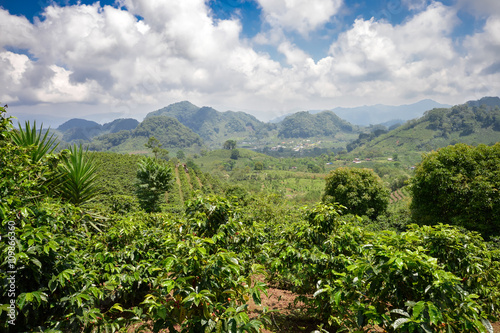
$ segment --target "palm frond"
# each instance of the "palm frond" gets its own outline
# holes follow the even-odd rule
[[[79,148],[75,145],[69,148],[70,154],[62,158],[62,163],[59,167],[59,173],[62,175],[58,189],[62,197],[76,205],[78,205],[94,197],[99,193],[99,189],[97,181],[97,166],[92,155],[80,145]]]
[[[55,150],[58,145],[56,138],[53,133],[49,136],[50,129],[49,131],[48,129],[42,137],[43,128],[43,124],[41,125],[38,131],[36,127],[36,122],[35,120],[32,127],[29,121],[25,121],[25,128],[22,127],[20,123],[18,123],[19,128],[12,132],[12,138],[15,144],[19,146],[28,147],[32,146],[34,148],[31,152],[31,158],[33,162],[37,162],[41,160],[46,154],[50,154]]]

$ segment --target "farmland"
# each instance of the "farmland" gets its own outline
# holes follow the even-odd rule
[[[15,293],[10,297],[7,283],[2,285],[2,328],[7,329],[11,319],[21,331],[75,332],[133,331],[206,332],[279,332],[289,331],[352,332],[388,331],[393,332],[492,332],[492,323],[498,321],[500,300],[500,252],[495,234],[486,235],[451,224],[417,224],[411,209],[414,192],[408,185],[417,183],[420,168],[414,172],[401,161],[378,159],[357,163],[326,154],[312,158],[275,158],[244,149],[235,154],[232,150],[224,149],[167,161],[149,156],[148,178],[139,179],[137,169],[146,165],[144,156],[100,152],[89,153],[76,146],[70,151],[50,151],[35,160],[34,147],[13,139],[9,118],[2,118],[1,147],[2,182],[1,217],[4,229],[11,228],[14,247],[2,240],[0,251],[4,281],[15,277]],[[357,170],[350,177],[364,176],[351,190],[372,189],[371,181],[385,188],[380,194],[389,205],[373,217],[373,209],[357,215],[347,214],[349,207],[326,198],[326,185],[338,170]],[[476,151],[487,159],[477,180],[487,194],[494,181],[488,170],[496,165],[498,145],[473,147],[458,146],[445,153],[452,157],[459,152]],[[168,191],[161,191],[157,206],[143,206],[149,192],[154,197],[161,172],[166,172]],[[76,165],[89,165],[84,179],[75,174]],[[369,204],[372,198],[362,195],[351,199]],[[77,179],[84,180],[81,188],[67,186]],[[485,224],[493,220],[485,213]],[[8,310],[12,299],[16,310]],[[493,210],[498,206],[493,195]],[[83,191],[87,196],[73,196]]]

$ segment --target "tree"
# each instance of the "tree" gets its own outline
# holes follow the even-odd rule
[[[171,184],[173,177],[171,168],[163,162],[157,160],[149,157],[147,157],[140,161],[138,165],[137,175],[136,194],[142,208],[148,212],[153,212],[158,211],[162,195],[171,188],[172,184]]]
[[[228,140],[224,142],[223,148],[229,150],[235,149],[237,144],[235,140]]]
[[[415,175],[411,180],[411,190],[413,197],[411,205],[412,216],[419,224],[435,224],[440,222],[458,225],[481,232],[485,236],[496,235],[500,234],[500,175],[499,171],[500,161],[500,142],[492,146],[480,145],[476,147],[460,144],[439,149],[425,155],[422,161],[416,168]]]
[[[158,154],[161,157],[167,157],[169,152],[165,149],[161,148],[162,146],[158,139],[157,140],[154,136],[150,136],[152,137],[149,137],[148,141],[145,145],[146,148],[151,149],[154,154],[156,159],[158,158]]]
[[[339,168],[330,172],[326,179],[325,192],[324,190],[323,201],[329,203],[339,203],[347,208],[346,212],[359,215],[366,215],[373,218],[385,212],[389,204],[390,192],[384,185],[379,176],[371,169],[343,168]]]
[[[185,154],[184,151],[180,150],[178,150],[176,154],[176,156],[179,160],[183,160],[185,158]]]
[[[234,148],[231,152],[230,158],[234,160],[236,160],[240,157],[240,153],[239,150],[235,149]]]

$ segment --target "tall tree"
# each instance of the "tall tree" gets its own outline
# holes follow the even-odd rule
[[[226,149],[230,150],[235,149],[237,144],[235,140],[226,140],[224,143],[223,148]]]
[[[157,160],[158,156],[163,157],[167,157],[169,152],[165,149],[161,148],[162,147],[162,143],[157,139],[153,136],[149,137],[148,141],[145,145],[146,148],[151,149],[154,154]]]

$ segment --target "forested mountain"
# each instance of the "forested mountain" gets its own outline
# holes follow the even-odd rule
[[[132,130],[136,128],[139,123],[136,119],[126,118],[128,119],[117,119],[111,122],[102,125],[96,122],[82,119],[75,118],[67,121],[61,125],[56,129],[56,133],[61,140],[66,142],[79,141],[90,141],[95,137],[105,134],[112,133],[116,133],[123,130]]]
[[[225,140],[232,137],[246,137],[262,135],[266,135],[269,130],[275,129],[275,125],[263,123],[251,115],[241,112],[225,111],[227,112],[220,112],[210,107],[198,107],[189,102],[185,101],[169,105],[169,106],[150,113],[145,118],[161,115],[175,118],[201,136],[204,140],[213,141],[218,141]]]
[[[278,126],[279,131],[277,136],[284,138],[307,138],[319,136],[334,136],[340,132],[346,132],[351,133],[357,130],[357,127],[341,119],[332,112],[330,111],[325,111],[316,114],[312,114],[306,111],[303,111],[287,116]]]
[[[163,116],[152,116],[147,118],[142,122],[132,131],[123,130],[119,132],[103,135],[95,138],[90,146],[91,150],[113,150],[118,151],[145,150],[144,145],[150,137],[156,137],[164,148],[186,148],[195,145],[202,146],[203,142],[199,136],[191,130],[182,124],[175,118]]]
[[[403,125],[389,132],[377,131],[367,134],[361,134],[357,140],[347,145],[348,151],[361,154],[369,152],[375,155],[397,152],[420,151],[428,151],[456,143],[476,144],[481,143],[490,144],[500,141],[500,100],[497,96],[493,98],[484,98],[478,101],[471,101],[461,105],[457,105],[450,108],[437,108],[427,111],[422,118],[409,121]]]
[[[105,131],[111,133],[116,133],[123,130],[132,130],[136,128],[139,124],[139,121],[135,119],[129,118],[125,118],[127,119],[120,118],[122,119],[117,119],[111,122],[107,123],[102,126]]]

